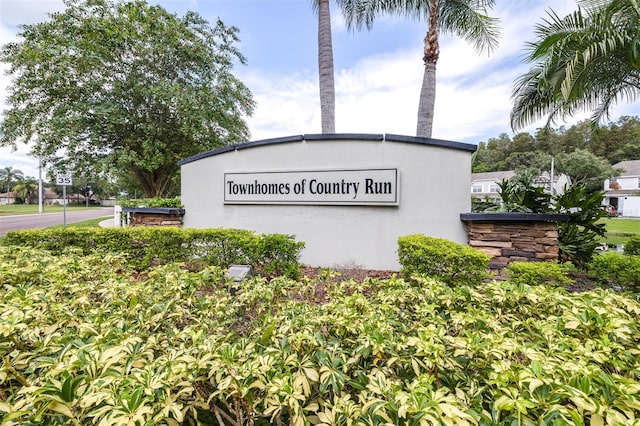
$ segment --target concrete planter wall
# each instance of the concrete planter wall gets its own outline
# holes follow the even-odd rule
[[[157,226],[182,227],[185,210],[177,208],[144,208],[140,207],[136,208],[124,207],[121,212],[127,213],[129,218],[128,222],[128,226]]]
[[[503,268],[513,261],[541,261],[558,259],[559,252],[557,223],[569,220],[569,216],[560,214],[501,213],[465,213],[460,215],[461,220],[467,224],[468,244],[492,256],[490,264],[490,269],[499,269]]]

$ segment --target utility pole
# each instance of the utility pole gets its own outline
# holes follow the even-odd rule
[[[550,191],[552,196],[555,195],[554,175],[554,158],[552,155],[551,160],[550,180]]]

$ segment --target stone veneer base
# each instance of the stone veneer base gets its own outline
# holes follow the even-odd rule
[[[491,256],[490,269],[502,269],[511,262],[518,261],[530,262],[535,261],[557,260],[559,255],[557,222],[568,221],[568,215],[552,214],[505,213],[466,213],[461,215],[461,220],[466,223],[469,245]]]
[[[170,208],[123,208],[122,211],[130,214],[129,226],[133,227],[137,226],[158,227],[156,226],[169,227],[182,227],[183,223],[184,209]]]

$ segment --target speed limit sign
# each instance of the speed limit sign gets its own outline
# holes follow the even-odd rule
[[[65,186],[69,186],[73,185],[72,178],[71,174],[57,174],[56,177],[56,184],[59,185]]]

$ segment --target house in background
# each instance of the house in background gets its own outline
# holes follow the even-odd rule
[[[488,199],[492,201],[500,199],[498,184],[503,180],[508,180],[515,176],[515,171],[509,171],[488,172],[480,173],[472,173],[471,178],[471,194],[473,198]]]
[[[0,205],[5,205],[14,204],[15,202],[15,198],[13,192],[8,192],[4,193],[0,193]]]
[[[472,197],[484,200],[496,201],[500,199],[499,190],[499,184],[504,180],[509,180],[517,174],[513,169],[509,171],[488,172],[480,173],[472,173],[471,178],[471,193]],[[566,175],[562,174],[554,176],[552,183],[548,172],[544,172],[536,178],[536,185],[544,187],[546,192],[556,194],[563,194],[565,186],[570,186],[570,180]]]
[[[13,192],[5,193],[0,193],[0,205],[14,204],[17,202],[23,202],[27,204],[37,204],[39,203],[37,191],[29,195],[29,200],[23,200],[20,198],[14,196]],[[43,205],[62,205],[64,201],[61,195],[58,194],[50,188],[43,188]],[[85,196],[81,194],[67,194],[67,203],[81,204],[85,202]]]
[[[634,160],[630,161],[625,161],[615,164],[613,167],[622,171],[620,176],[615,178],[606,179],[604,185],[605,197],[603,203],[614,208],[619,216],[628,217],[640,217],[640,160]]]

